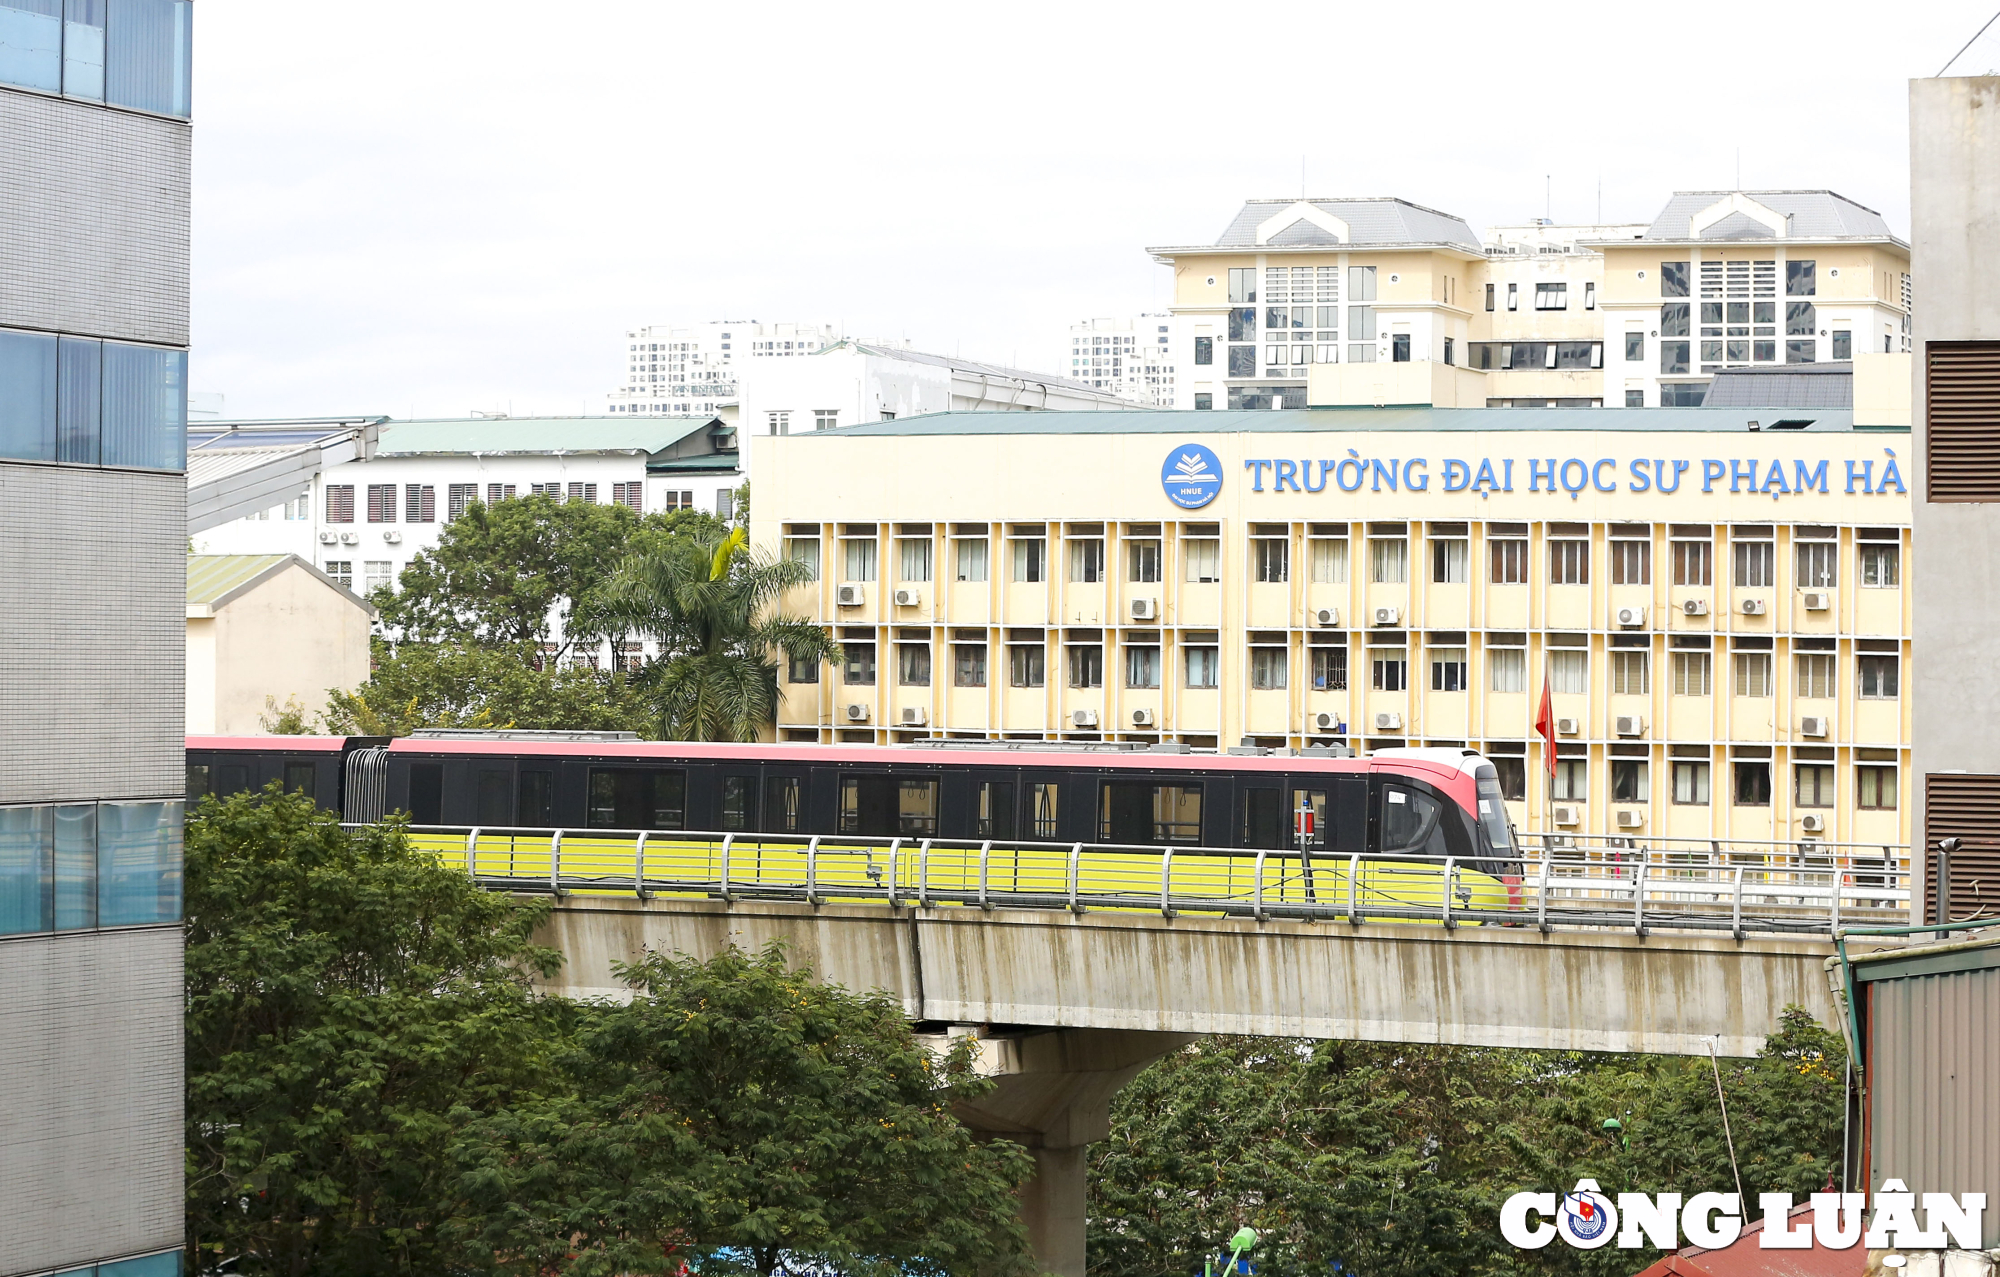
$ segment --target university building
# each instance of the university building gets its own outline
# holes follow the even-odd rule
[[[781,670],[780,739],[890,743],[929,737],[1175,744],[1196,749],[1473,745],[1496,759],[1521,828],[1597,836],[1906,843],[1909,482],[1908,429],[1857,429],[1848,410],[1752,414],[1722,409],[1401,410],[948,414],[751,442],[761,467],[752,538],[762,549],[813,565],[818,579],[787,606],[828,625],[846,650],[842,663]],[[1546,683],[1557,721],[1553,774],[1533,721]]]

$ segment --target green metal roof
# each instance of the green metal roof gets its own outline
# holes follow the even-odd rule
[[[736,452],[723,452],[687,457],[666,459],[650,462],[647,468],[649,473],[731,473],[741,469],[741,455]]]
[[[656,453],[717,422],[715,417],[649,417],[631,416],[425,420],[384,423],[375,456],[461,454]]]
[[[1487,431],[1744,432],[1752,420],[1777,433],[1826,433],[1855,431],[1851,409],[1665,408],[1444,408],[1411,406],[1326,408],[1295,410],[1148,410],[1085,412],[946,412],[803,433],[792,438],[813,439],[849,436],[948,436],[952,435],[1137,434],[1199,435],[1236,433],[1349,432],[1357,430],[1471,432]],[[1784,428],[1779,422],[1809,421],[1805,428]]]
[[[212,607],[237,590],[253,583],[295,556],[281,555],[189,555],[187,563],[187,602]]]

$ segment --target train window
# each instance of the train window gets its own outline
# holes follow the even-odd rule
[[[211,792],[211,769],[208,764],[186,764],[186,796],[189,803],[194,804]]]
[[[1251,848],[1274,848],[1284,846],[1282,829],[1283,809],[1280,790],[1269,788],[1248,788],[1244,792],[1242,845]]]
[[[548,771],[523,769],[518,775],[516,820],[522,826],[544,828],[554,826],[554,773]]]
[[[483,827],[507,827],[514,825],[513,802],[513,779],[508,768],[480,768],[475,773],[475,791],[474,824]]]
[[[315,796],[316,765],[311,762],[286,762],[283,769],[284,787],[287,792],[298,792],[310,798]]]
[[[214,792],[219,796],[226,796],[251,789],[250,770],[247,764],[223,764],[216,767],[214,773]]]
[[[988,782],[980,782],[978,789],[974,836],[983,839],[1011,840],[1016,837],[1016,825],[1013,799],[1015,786],[1010,782]]]
[[[726,832],[737,832],[749,830],[753,800],[754,778],[745,776],[725,776],[722,780],[721,829]]]
[[[839,833],[870,837],[934,837],[937,831],[939,784],[938,780],[872,776],[849,776],[842,780]]]
[[[765,787],[765,808],[764,827],[766,831],[776,833],[799,833],[801,828],[801,781],[795,777],[772,777],[767,779]]]
[[[1100,841],[1117,844],[1194,843],[1201,839],[1201,786],[1164,786],[1141,782],[1105,782],[1102,787],[1099,829]]]
[[[443,763],[412,763],[409,774],[409,808],[414,825],[435,825],[441,823]]]
[[[1475,773],[1479,818],[1495,850],[1506,854],[1512,851],[1511,828],[1503,803],[1503,793],[1498,771],[1489,766],[1480,766]],[[1522,760],[1508,760],[1520,765]]]
[[[1029,788],[1029,798],[1033,839],[1048,841],[1058,838],[1058,785],[1054,783],[1033,784]]]
[[[596,828],[649,829],[676,829],[685,828],[685,773],[679,770],[624,768],[593,768],[589,771],[587,823]]]
[[[1381,850],[1386,853],[1398,852],[1447,855],[1442,835],[1438,827],[1442,806],[1436,799],[1411,789],[1391,785],[1384,787],[1381,830]]]

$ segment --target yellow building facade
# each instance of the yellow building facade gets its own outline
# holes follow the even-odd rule
[[[755,442],[759,481],[753,537],[760,550],[813,564],[818,581],[788,597],[787,611],[825,623],[846,649],[841,664],[781,669],[780,739],[890,743],[928,737],[1179,743],[1190,748],[1469,745],[1496,759],[1521,827],[1606,837],[1904,843],[1908,713],[1900,688],[1909,653],[1907,433],[1854,430],[1842,411],[1755,431],[1742,414],[1707,409],[1543,410],[1350,409],[1293,412],[941,415]],[[1546,684],[1557,723],[1553,774],[1534,720]]]

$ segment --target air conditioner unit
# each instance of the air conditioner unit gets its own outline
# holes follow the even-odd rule
[[[1806,610],[1811,611],[1822,611],[1829,610],[1831,603],[1831,594],[1823,591],[1807,591],[1803,597],[1803,603]]]
[[[1159,615],[1157,598],[1135,598],[1130,601],[1130,610],[1133,620],[1157,620]]]
[[[1393,606],[1384,606],[1373,609],[1373,623],[1378,626],[1393,626],[1399,624],[1402,616],[1401,609]]]
[[[1132,711],[1132,722],[1135,727],[1152,727],[1157,725],[1157,716],[1154,710],[1143,708],[1139,708]]]
[[[1581,812],[1579,806],[1568,804],[1557,804],[1552,807],[1552,817],[1555,824],[1565,826],[1574,826],[1580,824]]]
[[[915,587],[900,587],[894,591],[893,600],[896,607],[916,607],[921,605],[921,590]]]
[[[1072,712],[1072,722],[1075,727],[1081,729],[1089,729],[1096,728],[1099,724],[1099,715],[1095,710],[1080,709]]]
[[[1340,728],[1342,724],[1337,714],[1330,712],[1316,712],[1313,717],[1316,730],[1323,732],[1333,732]]]
[[[1619,809],[1616,813],[1616,824],[1619,829],[1637,829],[1643,826],[1645,818],[1645,812],[1635,809]]]
[[[1632,716],[1618,716],[1614,718],[1614,733],[1621,737],[1640,737],[1645,734],[1646,724],[1644,717],[1634,715]]]
[[[1826,829],[1826,819],[1824,815],[1818,814],[1807,814],[1802,817],[1801,822],[1802,831],[1806,833],[1824,833]]]
[[[354,545],[358,544],[359,538],[357,533],[351,532],[344,532],[340,534],[340,542],[347,545]]]
[[[1643,628],[1646,623],[1646,609],[1642,606],[1629,606],[1616,609],[1613,622],[1618,626],[1625,628]]]
[[[1572,736],[1579,735],[1581,728],[1579,719],[1563,717],[1556,719],[1556,730],[1559,735]]]
[[[925,708],[920,706],[903,706],[900,711],[900,722],[902,726],[911,727],[921,727],[927,724],[927,712]]]
[[[1337,627],[1340,623],[1340,614],[1337,608],[1320,608],[1314,613],[1315,623],[1322,627]]]
[[[864,703],[852,703],[846,706],[846,719],[850,722],[868,722],[870,717],[870,707]]]
[[[1803,716],[1800,721],[1800,734],[1807,737],[1822,738],[1828,736],[1829,720],[1823,716]]]
[[[1750,616],[1758,616],[1766,614],[1767,608],[1767,602],[1760,598],[1746,598],[1741,601],[1740,608],[1743,615]]]
[[[1397,712],[1378,712],[1375,716],[1374,720],[1376,731],[1402,731],[1404,724],[1403,715]]]
[[[864,587],[860,584],[841,584],[836,587],[836,605],[842,607],[858,607],[864,604]]]
[[[323,531],[318,534],[318,539],[320,543],[330,545],[339,543],[339,533],[330,531]]]
[[[1705,616],[1709,614],[1709,606],[1707,600],[1693,599],[1683,601],[1682,608],[1683,614],[1690,617]]]
[[[403,535],[400,531],[392,530],[388,530],[383,533],[383,541],[388,544],[400,544],[403,539]]]

